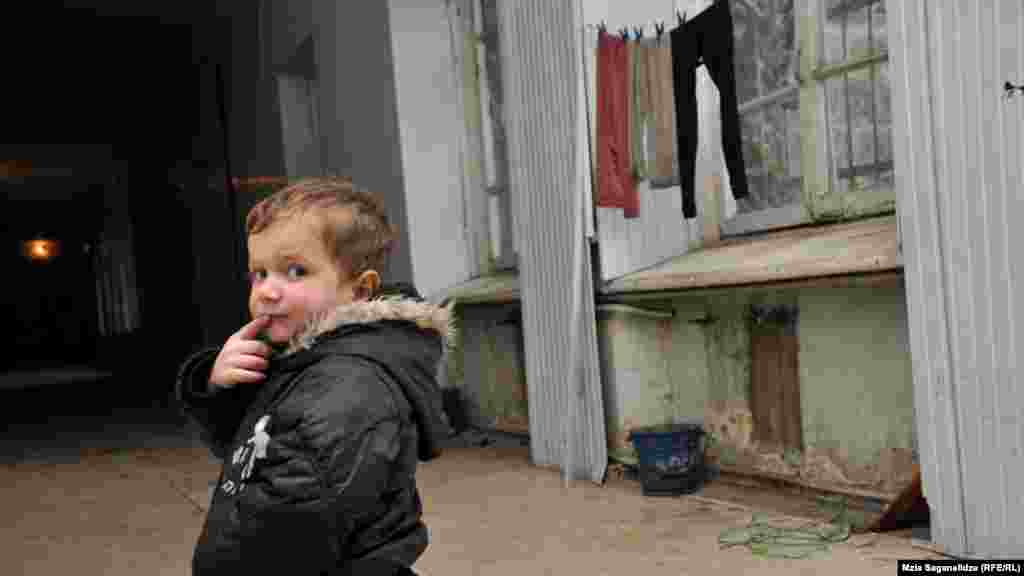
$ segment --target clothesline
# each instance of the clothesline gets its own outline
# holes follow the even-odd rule
[[[650,29],[652,36],[661,36],[666,32],[671,31],[666,26],[665,19],[659,18],[660,19],[650,20],[645,24],[621,26],[614,28],[620,36],[624,32],[637,34],[638,38]],[[608,31],[607,21],[603,20],[598,24],[585,24],[584,28],[588,30],[601,30]],[[676,10],[676,25],[681,26],[687,22],[687,11]],[[722,0],[712,0],[709,7],[724,1]]]
[[[669,30],[665,26],[663,18],[656,21],[651,21],[645,24],[624,26],[618,28],[619,31],[628,29],[629,31],[635,33],[638,29],[646,33],[649,29],[652,35],[657,35],[659,28],[663,33]],[[607,30],[610,28],[604,23],[599,24],[585,24],[584,27],[589,30]]]

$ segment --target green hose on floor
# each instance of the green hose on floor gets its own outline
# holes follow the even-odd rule
[[[719,541],[721,547],[746,546],[756,555],[771,558],[806,559],[815,555],[828,552],[832,544],[843,542],[849,539],[854,520],[843,502],[838,508],[830,523],[814,522],[798,527],[781,527],[769,525],[765,514],[754,513],[750,525],[727,529],[720,534]]]

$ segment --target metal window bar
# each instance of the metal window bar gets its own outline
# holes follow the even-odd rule
[[[763,95],[749,101],[738,106],[738,111],[741,116],[776,103],[798,92],[800,86],[793,84],[794,85],[785,86],[768,94]]]
[[[827,11],[826,19],[833,19],[838,16],[846,14],[876,3],[879,1],[877,0],[846,0],[848,1],[838,3]]]
[[[760,52],[759,23],[757,19],[757,13],[752,11],[749,17],[751,25],[751,30],[753,47],[755,70],[755,82],[756,96],[759,97],[764,94],[763,77],[763,64]]]
[[[849,168],[843,168],[838,171],[838,178],[843,179],[848,179],[856,177],[888,171],[893,169],[893,160],[887,160],[874,163],[855,165]]]
[[[854,157],[853,136],[853,129],[852,110],[849,89],[849,73],[845,72],[843,75],[844,99],[846,119],[848,158],[846,167],[852,171]],[[841,19],[841,29],[843,60],[845,61],[849,58],[848,47],[848,11],[843,11]]]
[[[873,135],[873,148],[874,164],[878,167],[879,161],[879,144],[878,125],[876,101],[876,65],[870,65],[870,82],[871,112]],[[873,23],[872,18],[872,3],[867,6],[867,30],[868,36],[869,52],[874,53]],[[874,174],[875,183],[879,181],[881,176],[880,171]]]
[[[790,111],[784,106],[781,107],[781,112],[783,120],[783,154],[785,165],[785,170],[787,177],[791,169],[789,144],[790,130]]]
[[[884,63],[888,61],[888,52],[881,52],[879,53],[870,55],[838,64],[821,66],[815,69],[812,75],[815,80],[822,81],[828,79],[874,64]]]
[[[748,15],[751,26],[752,41],[753,47],[755,70],[755,86],[757,98],[764,94],[762,60],[760,52],[761,44],[760,39],[758,13],[752,9]],[[764,110],[762,109],[758,112],[759,116],[759,121],[754,124],[758,127],[758,137],[755,145],[762,146],[762,152],[764,151],[767,134],[766,116]],[[760,154],[758,166],[754,167],[756,171],[767,172],[767,154]],[[763,190],[759,193],[764,194]]]

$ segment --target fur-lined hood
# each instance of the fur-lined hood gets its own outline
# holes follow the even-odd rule
[[[281,356],[287,356],[313,347],[321,336],[346,325],[359,324],[367,324],[380,321],[404,321],[412,323],[424,330],[435,332],[442,337],[446,349],[452,348],[455,342],[456,330],[452,311],[453,303],[443,307],[403,295],[391,295],[341,305],[330,311],[313,317],[307,323],[291,340]]]

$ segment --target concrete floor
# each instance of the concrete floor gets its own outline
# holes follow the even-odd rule
[[[0,508],[8,520],[0,529],[0,550],[5,574],[186,575],[219,465],[197,442],[176,411],[133,391],[131,386],[93,383],[89,387],[63,385],[1,394],[0,407],[4,419],[0,445]],[[893,574],[896,559],[935,557],[911,546],[908,538],[899,536],[858,536],[836,547],[822,560],[775,560],[759,558],[742,548],[720,550],[716,539],[724,529],[749,523],[752,509],[723,502],[724,487],[707,486],[700,497],[644,498],[636,481],[610,480],[603,488],[582,481],[566,492],[558,472],[529,466],[527,448],[506,442],[484,448],[463,446],[450,448],[441,459],[421,466],[419,483],[433,543],[414,568],[422,575],[619,574],[702,574],[717,568],[731,574],[752,570],[765,574]],[[768,509],[783,510],[768,497],[759,501]]]

